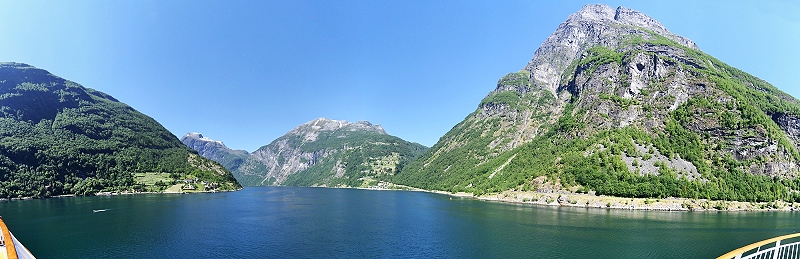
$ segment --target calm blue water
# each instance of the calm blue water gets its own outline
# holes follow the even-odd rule
[[[478,201],[422,192],[386,191],[290,187],[257,187],[229,193],[177,195],[149,195],[59,198],[8,202],[0,202],[0,213],[19,240],[39,258],[371,258],[411,257],[432,258],[587,258],[713,258],[735,248],[770,237],[800,231],[800,214],[787,212],[701,213],[636,211],[528,206]],[[104,212],[93,213],[92,209],[110,209]]]

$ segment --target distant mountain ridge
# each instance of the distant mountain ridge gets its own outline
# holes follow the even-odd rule
[[[656,20],[637,11],[622,7],[614,8],[603,5],[587,5],[560,25],[535,52],[531,61],[519,72],[511,73],[500,79],[495,89],[480,102],[478,108],[446,134],[427,152],[404,168],[394,179],[398,183],[420,188],[481,194],[513,190],[584,192],[626,197],[681,197],[747,201],[800,200],[798,137],[800,102],[760,79],[731,67],[700,51],[692,41],[670,32]]]
[[[321,132],[342,130],[349,131],[358,131],[371,132],[384,135],[388,135],[380,125],[375,125],[367,121],[352,122],[353,123],[342,120],[333,120],[326,118],[319,118],[294,128],[286,134],[289,135],[302,136],[304,141],[312,142],[317,140]]]
[[[244,150],[233,150],[227,147],[223,142],[204,137],[201,133],[192,132],[185,135],[179,140],[190,148],[198,152],[198,154],[204,157],[218,162],[231,171],[236,170],[246,158],[250,154]]]
[[[281,137],[249,154],[239,166],[233,170],[235,176],[242,184],[250,186],[267,185],[328,186],[343,186],[354,187],[374,185],[381,180],[387,181],[412,159],[428,148],[418,144],[408,142],[396,137],[388,135],[382,127],[366,121],[352,122],[319,118],[294,128]],[[228,152],[221,148],[215,144],[216,154]],[[196,143],[193,147],[201,147]]]
[[[268,185],[333,186],[347,186],[356,187],[366,184],[374,184],[377,180],[388,179],[402,168],[409,161],[423,152],[426,148],[420,144],[411,143],[387,134],[381,126],[364,121],[351,123],[346,121],[320,118],[296,127],[283,136],[253,152],[249,158],[233,173],[247,184]]]
[[[201,190],[232,190],[241,188],[229,172],[215,162],[199,157],[156,121],[105,93],[100,92],[54,75],[45,70],[20,63],[0,63],[0,198],[39,197],[67,194],[90,195],[101,191],[122,192],[161,191],[183,179],[190,178],[206,183]]]

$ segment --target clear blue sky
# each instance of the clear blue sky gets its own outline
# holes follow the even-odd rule
[[[366,120],[382,125],[388,133],[429,146],[476,108],[482,98],[494,88],[499,77],[524,67],[540,44],[572,13],[591,1],[334,1],[11,1],[0,0],[0,61],[24,62],[109,94],[159,121],[177,137],[196,130],[233,148],[254,151],[298,125],[319,117],[352,121]],[[793,96],[800,98],[800,3],[793,1],[692,1],[610,1],[603,3],[615,7],[621,5],[644,12],[664,24],[670,31],[694,40],[702,50],[731,65],[764,79]]]

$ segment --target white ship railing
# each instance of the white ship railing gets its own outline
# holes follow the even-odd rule
[[[28,249],[23,246],[13,235],[8,229],[1,216],[0,219],[0,247],[2,247],[2,251],[0,251],[0,258],[17,259],[35,259]]]
[[[11,236],[17,252],[18,259],[36,259],[29,250],[20,243],[12,233]]]
[[[739,259],[783,259],[800,258],[800,241],[790,242],[782,242],[793,238],[800,237],[800,233],[796,233],[777,237],[757,242],[737,249],[718,257],[718,259],[730,259],[734,258]]]

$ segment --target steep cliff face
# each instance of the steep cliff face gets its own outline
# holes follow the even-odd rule
[[[365,121],[352,123],[345,121],[320,118],[296,127],[283,136],[252,153],[233,174],[245,185],[252,185],[357,186],[392,176],[411,159],[425,151],[425,147],[387,134],[380,125],[374,125]]]
[[[665,37],[688,48],[697,49],[696,44],[690,40],[671,33],[656,20],[637,11],[622,7],[616,9],[603,5],[587,5],[578,12],[569,16],[567,20],[557,28],[536,51],[533,58],[524,69],[531,73],[532,84],[537,88],[547,90],[555,96],[558,91],[562,74],[583,53],[593,46],[600,46],[615,49],[632,37],[640,37],[653,40],[654,34]]]
[[[233,150],[224,145],[221,141],[216,141],[209,138],[205,137],[200,133],[196,133],[188,133],[181,138],[180,141],[190,148],[196,151],[203,157],[216,161],[229,170],[232,171],[236,170],[244,161],[248,157],[249,153],[244,150]]]
[[[425,188],[481,193],[515,189],[537,189],[539,184],[534,179],[543,176],[567,191],[588,191],[621,196],[705,196],[711,198],[748,200],[789,198],[791,189],[797,188],[797,181],[771,179],[795,179],[798,172],[798,117],[800,106],[797,100],[761,80],[727,65],[700,51],[692,41],[669,32],[657,21],[639,12],[622,7],[614,9],[603,5],[588,5],[567,19],[536,51],[532,60],[520,71],[501,78],[497,86],[464,121],[458,124],[424,155],[396,177],[398,182]],[[773,188],[777,191],[759,192],[758,188]],[[743,194],[752,190],[759,195]]]

